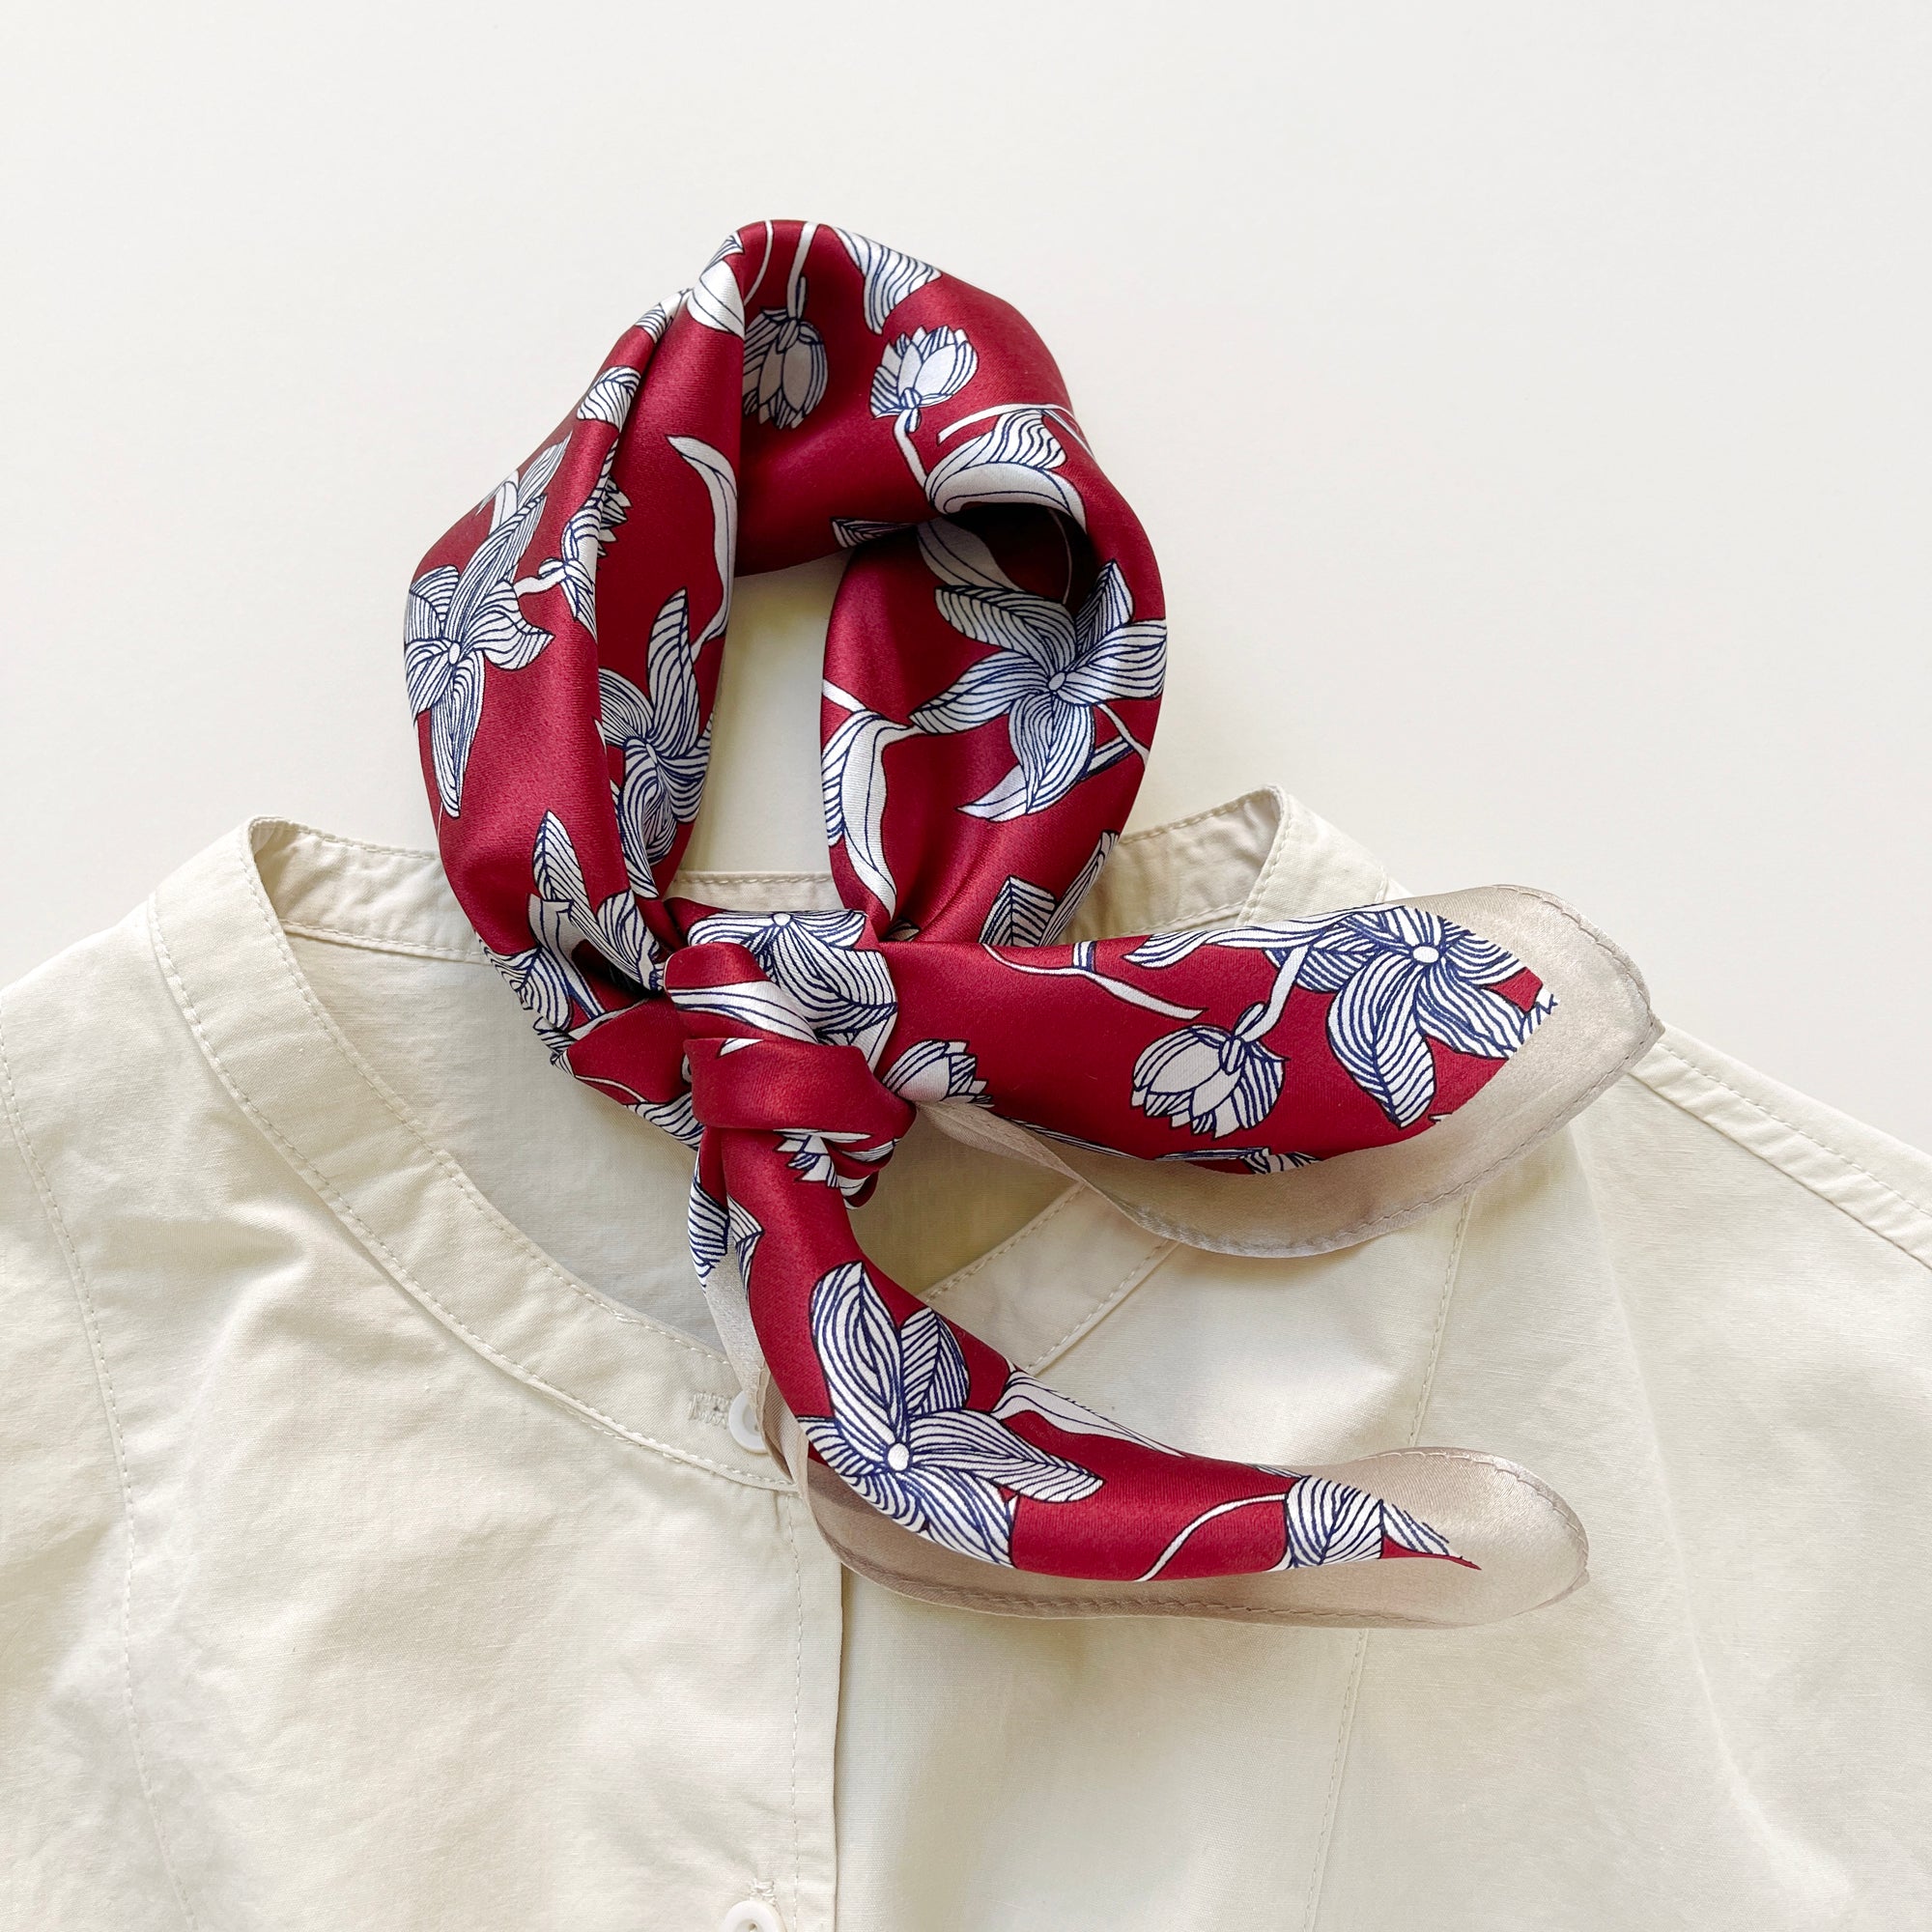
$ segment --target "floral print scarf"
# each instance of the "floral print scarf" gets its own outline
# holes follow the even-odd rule
[[[693,286],[624,330],[581,399],[532,456],[433,546],[409,591],[407,676],[449,882],[557,1061],[694,1151],[690,1249],[765,1427],[847,1558],[898,1585],[987,1607],[1184,1608],[1199,1579],[1249,1577],[1263,1612],[1366,1621],[1463,1621],[1497,1608],[1466,1582],[1390,1580],[1378,1594],[1311,1593],[1303,1574],[1362,1565],[1446,1575],[1489,1568],[1483,1497],[1403,1478],[1399,1453],[1374,1485],[1318,1469],[1219,1461],[1154,1441],[1043,1384],[891,1280],[864,1255],[852,1220],[919,1109],[961,1134],[1084,1176],[1183,1168],[1167,1200],[1264,1188],[1288,1232],[1336,1163],[1354,1162],[1388,1226],[1434,1204],[1413,1155],[1565,1016],[1548,976],[1578,925],[1543,905],[1552,961],[1520,957],[1513,933],[1476,930],[1443,902],[1382,903],[1291,921],[1068,943],[1067,931],[1127,817],[1150,752],[1166,667],[1161,583],[1145,532],[1095,461],[1051,355],[1012,307],[908,255],[831,225],[759,222],[730,237]],[[672,882],[702,795],[733,579],[841,550],[848,557],[825,649],[822,723],[824,823],[841,911],[738,912],[679,896]],[[1634,1050],[1635,1021],[1575,1065],[1550,1053],[1524,1119],[1547,1133]],[[1508,1107],[1486,1131],[1490,1164],[1516,1151]],[[1554,1574],[1510,1587],[1534,1599],[1575,1579]],[[1543,1534],[1568,1513],[1520,1470],[1544,1502]],[[990,1572],[1017,1573],[1005,1592],[973,1587]]]

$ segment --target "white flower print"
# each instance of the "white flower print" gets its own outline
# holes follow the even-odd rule
[[[958,1341],[936,1311],[924,1307],[897,1326],[862,1264],[854,1261],[827,1272],[811,1291],[810,1322],[833,1410],[830,1416],[798,1418],[810,1447],[857,1493],[888,1519],[977,1560],[1009,1566],[1016,1495],[1053,1503],[1079,1500],[1102,1487],[1098,1476],[1029,1443],[985,1411],[968,1407],[969,1374]]]
[[[1090,859],[1063,895],[1056,897],[1051,892],[1017,875],[1009,875],[995,897],[980,935],[982,945],[1031,949],[1059,943],[1102,869],[1118,838],[1117,833],[1104,833]]]
[[[926,490],[934,511],[945,517],[974,505],[1001,503],[1034,504],[1060,512],[1085,528],[1084,506],[1075,487],[1058,473],[1065,460],[1065,448],[1048,424],[1048,414],[1065,414],[1054,405],[1012,405],[994,410],[993,427],[943,456],[927,475],[913,459],[914,472]],[[943,441],[978,418],[966,416],[940,433]]]
[[[574,956],[579,946],[588,946],[642,991],[656,990],[661,981],[656,946],[630,894],[612,895],[593,909],[569,832],[555,813],[546,813],[537,832],[532,854],[532,876],[537,889],[528,901],[528,923],[535,945],[518,953],[490,955],[531,1015],[536,1030],[556,1059],[606,1012],[603,1004]],[[577,1027],[570,1026],[573,1007],[584,1016]]]
[[[440,806],[449,816],[458,816],[466,770],[482,712],[486,664],[509,671],[528,667],[552,639],[552,634],[529,622],[522,613],[514,576],[544,506],[546,493],[564,453],[561,440],[539,453],[521,472],[508,476],[493,495],[489,531],[462,570],[445,564],[423,574],[411,585],[406,631],[406,674],[413,715],[429,714],[432,761]]]
[[[959,808],[964,813],[1000,822],[1046,810],[1082,781],[1129,754],[1147,755],[1111,706],[1116,699],[1157,697],[1164,680],[1165,626],[1155,620],[1133,620],[1130,595],[1117,563],[1108,560],[1077,615],[1057,602],[1017,588],[944,583],[934,593],[939,610],[953,627],[994,652],[969,667],[951,687],[911,713],[911,724],[927,733],[962,732],[1004,717],[1016,765],[992,790]],[[1094,712],[1107,716],[1118,736],[1097,746]]]
[[[1364,906],[1322,917],[1211,932],[1156,936],[1126,955],[1128,963],[1155,969],[1173,964],[1206,944],[1263,951],[1276,965],[1277,978],[1269,1005],[1277,1013],[1293,984],[1337,995],[1328,1009],[1326,1036],[1339,1063],[1399,1127],[1412,1125],[1425,1116],[1436,1091],[1431,1039],[1469,1056],[1500,1060],[1514,1054],[1556,1006],[1546,988],[1526,1010],[1491,989],[1525,971],[1524,963],[1505,949],[1433,912],[1412,905]]]
[[[1079,978],[1123,1003],[1188,1022],[1199,1018],[1203,1009],[1171,1003],[1127,980],[1115,978],[1099,969],[1096,943],[1085,940],[1072,946],[1065,963],[1051,965],[1010,957],[1008,952],[990,946],[984,947],[988,957],[1007,970],[1038,977]]]
[[[779,911],[763,914],[723,912],[695,922],[689,933],[692,944],[733,943],[749,951],[764,974],[794,1000],[817,1040],[858,1046],[874,1065],[897,1018],[896,993],[883,953],[865,944],[867,924],[862,912]]]
[[[696,651],[689,639],[687,596],[681,589],[668,598],[653,625],[646,651],[648,695],[621,674],[608,669],[599,671],[602,732],[606,743],[622,753],[622,776],[613,788],[621,842],[634,890],[649,897],[658,895],[655,868],[669,855],[681,828],[694,820],[700,803],[710,748],[710,725],[703,716],[696,674]]]
[[[1275,1572],[1384,1558],[1384,1540],[1409,1557],[1425,1556],[1463,1561],[1437,1531],[1396,1505],[1347,1484],[1284,1469],[1264,1472],[1293,1478],[1294,1486],[1284,1495],[1273,1492],[1234,1499],[1209,1508],[1184,1525],[1139,1581],[1157,1578],[1196,1532],[1208,1523],[1243,1509],[1282,1510],[1285,1520],[1284,1556],[1271,1567]]]
[[[880,537],[895,534],[908,526],[897,522],[837,517],[830,520],[835,540],[840,548],[850,550]]]
[[[891,312],[910,295],[939,278],[940,270],[902,252],[845,230],[834,228],[834,232],[864,277],[864,308],[867,325],[874,334],[882,333]]]
[[[1283,1570],[1381,1559],[1385,1540],[1408,1550],[1445,1558],[1455,1554],[1437,1532],[1393,1503],[1329,1478],[1303,1476],[1288,1493],[1285,1509],[1288,1535],[1287,1548],[1277,1569]]]
[[[1178,1150],[1154,1156],[1160,1161],[1202,1164],[1238,1163],[1246,1172],[1256,1174],[1277,1174],[1318,1164],[1320,1157],[1303,1152],[1283,1152],[1262,1148],[1216,1148],[1204,1150]]]
[[[850,1200],[863,1194],[875,1177],[868,1175],[850,1176],[841,1171],[834,1159],[833,1147],[838,1147],[850,1159],[881,1166],[895,1150],[896,1142],[862,1151],[850,1145],[863,1136],[809,1130],[781,1130],[776,1136],[779,1151],[787,1155],[787,1166],[805,1181],[832,1187]]]
[[[593,382],[580,402],[576,413],[577,419],[601,421],[619,429],[623,427],[642,379],[639,369],[618,363],[605,368]]]
[[[728,258],[743,252],[742,245],[735,235],[727,237],[697,281],[684,296],[685,307],[694,320],[714,330],[742,337],[746,333],[742,295]]]
[[[613,442],[582,505],[567,519],[558,538],[558,555],[542,563],[531,577],[519,580],[514,587],[520,597],[561,586],[574,617],[592,637],[596,636],[595,580],[599,561],[610,546],[629,508],[629,499],[615,484],[613,474],[616,446]]]
[[[1523,971],[1523,963],[1505,949],[1419,907],[1395,905],[1347,914],[1309,949],[1299,981],[1314,990],[1337,992],[1328,1013],[1327,1036],[1339,1061],[1397,1125],[1408,1125],[1423,1118],[1436,1092],[1431,1038],[1465,1055],[1501,1061],[1513,1055],[1553,1008],[1554,1000],[1541,999],[1526,1010],[1491,989]]]
[[[952,399],[970,382],[978,367],[978,355],[964,331],[949,327],[915,329],[885,348],[871,385],[870,406],[874,417],[897,417],[905,431],[917,430],[923,409]]]
[[[827,680],[823,687],[825,696],[850,713],[825,742],[821,755],[822,796],[828,844],[835,847],[842,842],[854,873],[881,903],[888,918],[896,910],[896,886],[886,862],[883,839],[883,819],[889,793],[883,760],[888,746],[919,736],[916,730],[869,710],[858,699]]]
[[[898,1056],[881,1077],[883,1087],[915,1105],[928,1105],[949,1099],[962,1098],[988,1105],[986,1083],[978,1076],[978,1061],[965,1040],[925,1039],[918,1041]]]
[[[816,327],[804,317],[808,287],[803,269],[817,226],[809,222],[802,230],[787,284],[785,305],[763,310],[747,326],[742,385],[743,413],[784,430],[800,426],[823,397],[829,375],[824,340]]]
[[[1210,1024],[1196,1023],[1153,1040],[1140,1055],[1133,1070],[1131,1095],[1134,1104],[1152,1116],[1168,1119],[1173,1124],[1220,1137],[1256,1127],[1275,1106],[1282,1089],[1284,1062],[1257,1040]]]

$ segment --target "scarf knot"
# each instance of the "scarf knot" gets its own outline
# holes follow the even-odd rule
[[[942,1560],[1126,1585],[1435,1557],[1390,1573],[1465,1568],[1442,1531],[1385,1496],[1306,1471],[1180,1453],[1054,1391],[880,1272],[860,1248],[851,1219],[921,1107],[958,1134],[1078,1175],[1119,1201],[1127,1170],[1150,1202],[1250,1189],[1286,1222],[1273,1252],[1299,1252],[1292,1221],[1306,1200],[1351,1238],[1375,1225],[1375,1176],[1387,1175],[1406,1219],[1482,1176],[1485,1134],[1507,1160],[1587,1099],[1633,1031],[1584,1025],[1543,1081],[1511,1065],[1556,1009],[1542,970],[1435,902],[1067,944],[1128,815],[1151,745],[1167,660],[1162,584],[1143,529],[1094,459],[1050,354],[1012,308],[900,251],[820,223],[764,222],[730,236],[692,287],[627,328],[554,435],[431,550],[410,590],[406,669],[449,882],[555,1056],[583,1080],[695,1149],[691,1247],[734,1361],[802,1443],[792,1469],[821,1518],[900,1582]],[[678,897],[673,883],[703,788],[732,578],[836,553],[848,558],[826,639],[821,724],[823,817],[839,908],[746,913]],[[1594,971],[1567,914],[1515,908],[1515,925]],[[1480,1099],[1479,1122],[1436,1167],[1410,1145]],[[1466,1468],[1439,1495],[1469,1522]]]

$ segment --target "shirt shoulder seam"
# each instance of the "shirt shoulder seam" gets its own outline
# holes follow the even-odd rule
[[[1665,1037],[1651,1050],[1672,1062],[1673,1073],[1665,1079],[1640,1062],[1630,1075],[1655,1095],[1740,1147],[1924,1266],[1932,1267],[1932,1207],[1906,1194],[1853,1156],[1676,1049]],[[1802,1145],[1784,1156],[1750,1134],[1746,1124],[1723,1118],[1733,1103],[1748,1111],[1752,1122],[1778,1129]],[[1727,1096],[1720,1112],[1702,1110],[1673,1087],[1682,1077]],[[1816,1157],[1842,1171],[1835,1178],[1805,1171]]]

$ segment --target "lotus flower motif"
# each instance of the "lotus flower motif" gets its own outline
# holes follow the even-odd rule
[[[799,427],[823,397],[829,374],[823,338],[812,324],[785,309],[774,308],[761,311],[747,327],[742,395],[745,413],[782,429]]]
[[[1211,1024],[1195,1023],[1154,1040],[1140,1056],[1133,1071],[1132,1101],[1149,1114],[1218,1138],[1256,1127],[1273,1108],[1282,1091],[1284,1062],[1262,1043]]]
[[[918,429],[922,409],[952,399],[970,382],[978,367],[978,355],[962,329],[945,327],[917,329],[886,347],[871,385],[870,406],[874,417],[904,417],[907,431]]]

